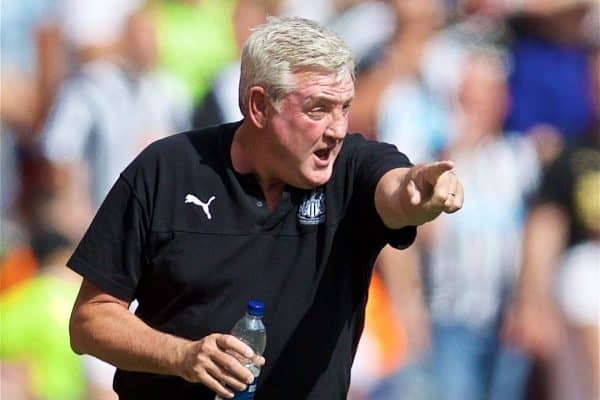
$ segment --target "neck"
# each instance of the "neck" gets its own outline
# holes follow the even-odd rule
[[[285,182],[272,172],[269,164],[268,149],[265,145],[264,137],[264,133],[260,130],[254,127],[245,120],[240,127],[236,130],[231,147],[231,158],[233,167],[236,172],[243,174],[254,174],[262,191],[268,207],[273,210],[281,198],[285,187]]]

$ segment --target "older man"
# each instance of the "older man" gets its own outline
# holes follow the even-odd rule
[[[416,226],[461,208],[464,194],[448,160],[415,167],[393,146],[364,140],[360,135],[347,135],[348,113],[354,96],[353,57],[340,38],[313,22],[297,18],[272,19],[255,30],[248,40],[241,59],[240,106],[244,119],[240,122],[177,135],[151,145],[121,174],[68,265],[85,277],[71,320],[71,343],[76,352],[92,354],[118,366],[114,387],[121,399],[179,398],[210,399],[215,394],[229,398],[252,381],[252,375],[231,353],[253,354],[244,343],[227,334],[251,297],[265,302],[268,342],[265,357],[254,357],[257,364],[265,364],[258,384],[257,399],[345,399],[350,379],[350,367],[362,329],[367,292],[373,261],[386,242],[400,248],[410,246],[416,234]],[[140,303],[135,315],[129,314],[127,307],[134,298]]]

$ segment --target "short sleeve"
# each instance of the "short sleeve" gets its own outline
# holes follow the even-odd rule
[[[570,204],[570,195],[572,188],[573,177],[568,165],[568,156],[564,153],[550,165],[544,173],[537,193],[533,199],[533,204],[555,203],[568,208]]]
[[[141,275],[143,267],[147,261],[146,248],[145,244],[149,227],[149,221],[147,213],[142,202],[127,179],[121,175],[105,199],[80,243],[67,264],[72,269],[107,293],[126,301],[131,301],[134,297]]]
[[[355,181],[354,185],[358,200],[362,204],[361,208],[364,220],[369,222],[367,226],[373,229],[373,233],[381,236],[384,241],[396,248],[401,249],[408,247],[414,242],[417,229],[413,225],[399,229],[390,229],[385,226],[375,207],[374,200],[376,187],[382,177],[391,170],[397,168],[410,168],[412,164],[406,155],[402,153],[393,145],[385,143],[365,140],[361,137],[351,139],[353,148],[351,157],[355,176]]]
[[[352,134],[346,138],[339,158],[339,164],[344,168],[348,178],[352,181],[353,195],[366,207],[375,210],[374,199],[375,192],[377,185],[382,177],[389,171],[396,168],[407,168],[413,166],[408,158],[393,145],[386,143],[369,140],[366,139],[359,134]]]
[[[417,226],[407,226],[400,229],[393,230],[388,228],[384,228],[385,233],[384,236],[386,240],[387,244],[394,248],[401,250],[407,248],[414,243],[417,235]]]

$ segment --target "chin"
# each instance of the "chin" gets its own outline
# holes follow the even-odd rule
[[[332,173],[331,168],[326,170],[318,171],[314,171],[310,174],[303,175],[303,180],[301,188],[306,189],[313,189],[324,185],[330,180]]]

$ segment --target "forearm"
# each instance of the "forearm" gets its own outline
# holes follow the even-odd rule
[[[409,180],[410,168],[399,168],[390,171],[382,177],[377,186],[375,196],[375,206],[381,218],[387,227],[393,229],[398,229],[410,225],[418,225],[411,220],[410,215],[410,199],[406,187]]]
[[[384,223],[388,228],[397,229],[407,226],[417,226],[433,220],[443,212],[448,213],[454,213],[462,207],[464,196],[464,191],[457,177],[452,171],[454,164],[450,161],[438,161],[438,162],[413,166],[393,169],[384,174],[378,182],[375,192],[375,206],[378,213]]]
[[[419,270],[420,262],[418,247],[415,243],[414,245],[402,251],[386,246],[380,254],[376,265],[383,278],[391,300],[394,314],[397,318],[406,336],[407,360],[415,360],[422,356],[428,347],[430,342],[428,314],[422,291],[422,283]]]
[[[563,211],[557,206],[552,204],[547,204],[537,207],[530,213],[525,228],[523,244],[523,259],[519,285],[519,295],[523,296],[532,295],[548,295],[552,289],[552,282],[554,275],[554,271],[566,246],[568,230],[567,218]]]
[[[133,314],[123,305],[112,302],[98,300],[88,302],[76,308],[71,318],[70,326],[71,346],[76,353],[93,355],[121,369],[135,371],[172,375],[180,375],[180,366],[183,355],[183,349],[189,341],[153,329]]]
[[[406,249],[400,250],[387,246],[381,251],[376,263],[376,267],[383,277],[391,299],[396,309],[400,312],[404,311],[407,305],[419,304],[423,302],[422,289],[422,283],[419,270],[420,266],[420,259],[416,244]]]

